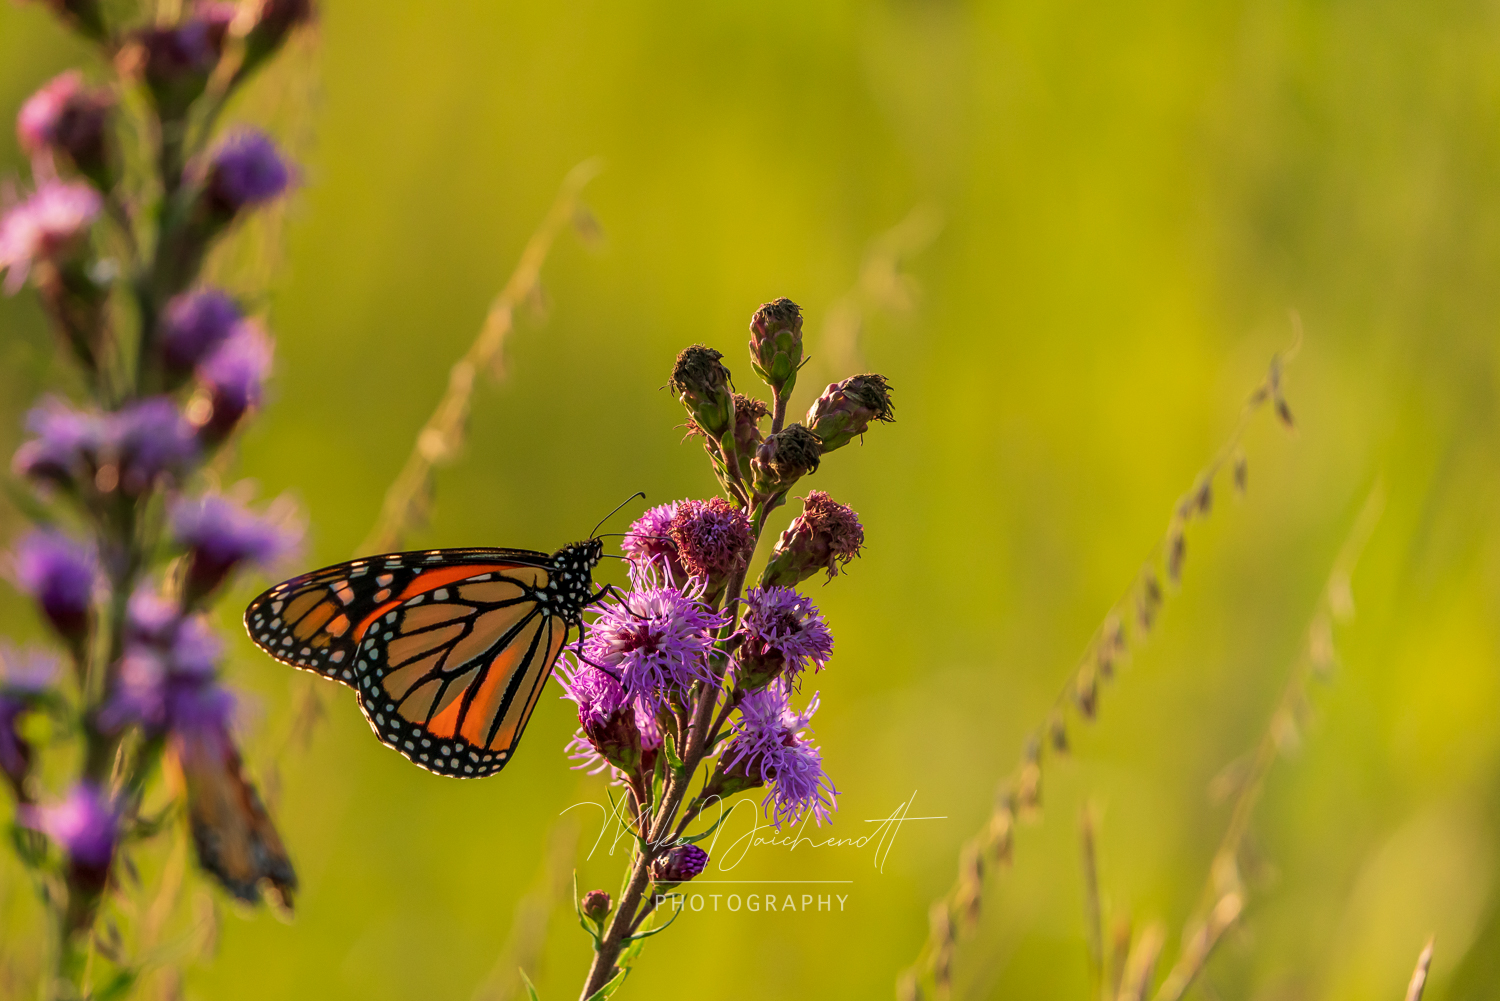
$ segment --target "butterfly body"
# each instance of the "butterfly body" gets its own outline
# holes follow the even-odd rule
[[[593,539],[563,547],[552,555],[528,550],[480,548],[420,551],[366,557],[292,578],[266,591],[247,608],[244,621],[253,641],[276,659],[353,687],[364,715],[380,739],[418,765],[439,774],[467,778],[492,774],[508,764],[571,629],[582,627],[582,611],[596,600],[591,575],[601,556],[602,543]]]

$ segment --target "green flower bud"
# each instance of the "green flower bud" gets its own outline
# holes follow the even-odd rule
[[[694,345],[681,352],[676,360],[670,385],[691,416],[693,424],[713,441],[720,441],[733,425],[735,412],[730,386],[730,372],[721,362],[723,356],[720,352],[702,345]]]
[[[586,893],[581,900],[580,909],[584,917],[597,923],[602,922],[612,909],[612,902],[608,891],[597,889]]]
[[[857,556],[864,542],[864,533],[857,515],[852,509],[834,501],[824,492],[812,490],[804,500],[804,510],[782,534],[762,575],[761,584],[793,587],[822,569],[831,578],[837,575],[841,567]]]
[[[866,432],[871,421],[890,422],[894,420],[891,399],[891,388],[885,378],[877,374],[865,374],[854,376],[829,386],[810,408],[806,419],[808,425],[821,440],[825,453],[839,448]]]
[[[786,297],[760,306],[751,321],[749,348],[753,369],[773,390],[780,399],[785,400],[789,397],[796,380],[796,374],[802,362],[802,318],[799,306]]]
[[[785,491],[803,475],[816,470],[819,466],[822,446],[817,436],[802,425],[794,423],[764,439],[751,462],[754,489],[757,495],[766,497]]]

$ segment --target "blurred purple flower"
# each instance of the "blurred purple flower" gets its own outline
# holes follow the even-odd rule
[[[674,502],[649,509],[631,525],[622,542],[621,548],[631,560],[630,575],[633,586],[639,588],[652,585],[654,581],[664,580],[669,584],[684,584],[689,576],[681,561],[676,542],[671,537],[671,526],[681,502]]]
[[[44,529],[33,531],[20,540],[13,553],[13,575],[18,587],[36,601],[44,615],[58,632],[75,645],[83,642],[86,637],[98,570],[96,555],[92,548],[59,532]]]
[[[55,680],[58,666],[57,658],[49,652],[36,648],[19,651],[8,643],[0,641],[0,769],[16,790],[20,790],[30,767],[33,750],[18,730],[18,723],[21,715],[36,705],[40,697]]]
[[[709,860],[709,854],[695,844],[682,844],[673,847],[651,863],[650,872],[653,881],[658,884],[676,884],[691,880],[703,871]]]
[[[228,3],[202,2],[195,5],[181,21],[175,24],[149,27],[136,33],[131,44],[123,49],[117,62],[124,75],[143,78],[163,118],[179,118],[203,91],[223,52],[229,27],[235,15],[235,6]]]
[[[112,732],[136,723],[155,735],[185,727],[224,727],[233,708],[232,695],[216,683],[215,670],[223,644],[202,615],[183,615],[177,605],[145,587],[131,597],[127,611],[125,650],[113,686],[99,715],[100,726]]]
[[[668,529],[682,565],[689,575],[706,583],[713,592],[723,585],[733,573],[748,563],[753,540],[747,514],[722,497],[715,497],[708,500],[685,500],[677,503]]]
[[[203,425],[205,432],[214,440],[226,436],[250,408],[259,405],[263,396],[263,384],[270,370],[273,352],[272,340],[257,323],[246,320],[239,323],[231,334],[198,368],[198,374],[210,394],[211,408]]]
[[[728,623],[728,617],[671,588],[650,588],[627,593],[620,602],[603,604],[584,641],[585,659],[618,670],[626,693],[654,713],[662,708],[670,696],[683,694],[695,679],[712,684],[716,680],[709,667],[709,656],[714,640],[713,631]]]
[[[196,454],[197,447],[191,427],[170,397],[158,396],[139,400],[111,416],[108,423],[114,460],[117,465],[119,486],[129,495],[138,496],[148,491],[162,475],[179,473]]]
[[[162,321],[160,347],[163,362],[168,373],[179,378],[188,374],[226,340],[243,315],[235,300],[220,290],[209,288],[177,296],[167,304]]]
[[[227,496],[211,494],[200,498],[181,500],[172,509],[172,531],[177,542],[189,551],[190,557],[185,583],[185,603],[191,606],[213,591],[241,564],[249,561],[264,570],[270,569],[295,549],[300,541],[300,533],[295,529],[283,527],[270,518],[260,518]]]
[[[22,287],[34,263],[43,260],[57,261],[73,249],[96,219],[102,206],[101,195],[86,183],[49,180],[43,182],[29,198],[12,207],[0,220],[0,270],[9,271],[3,288],[7,295],[15,294]]]
[[[71,485],[84,478],[93,479],[92,464],[96,459],[106,434],[102,415],[74,409],[59,397],[49,396],[27,414],[26,427],[36,437],[24,443],[16,453],[12,465],[17,474],[66,486]]]
[[[763,802],[776,828],[811,811],[819,827],[836,807],[837,790],[822,769],[821,753],[808,737],[804,728],[818,709],[819,699],[815,693],[805,712],[799,714],[790,709],[788,693],[777,685],[746,695],[739,705],[739,717],[733,722],[731,736],[723,758],[722,768],[745,775],[752,784],[772,784]]]
[[[291,183],[291,172],[275,145],[265,134],[255,130],[246,129],[231,135],[213,152],[206,181],[206,194],[211,208],[221,216],[232,217],[243,209],[261,204],[282,194]]]
[[[759,688],[779,676],[788,688],[796,685],[803,670],[810,664],[820,671],[832,655],[833,635],[814,604],[791,587],[770,586],[748,589],[739,630],[743,641],[737,655],[741,673],[739,681],[744,688]]]
[[[106,91],[90,91],[85,85],[82,73],[71,69],[54,78],[32,95],[23,105],[17,118],[17,135],[23,150],[34,157],[48,150],[66,153],[82,170],[89,171],[104,164],[104,125],[112,100]]]
[[[79,783],[62,802],[45,806],[23,805],[18,812],[18,820],[24,826],[42,831],[63,848],[73,866],[92,875],[92,885],[102,886],[115,849],[119,831],[117,810],[102,791],[88,783]]]

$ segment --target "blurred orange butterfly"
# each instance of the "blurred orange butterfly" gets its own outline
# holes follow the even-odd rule
[[[419,766],[441,775],[470,778],[494,774],[510,761],[571,628],[582,628],[581,611],[604,595],[594,594],[591,573],[602,557],[602,542],[594,537],[547,554],[528,550],[489,548],[446,549],[365,557],[304,574],[270,588],[247,607],[244,622],[253,641],[276,659],[353,687],[361,710],[380,740]]]

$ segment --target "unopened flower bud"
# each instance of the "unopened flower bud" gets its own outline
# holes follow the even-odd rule
[[[733,424],[735,413],[730,387],[730,372],[721,362],[723,356],[720,352],[702,345],[694,345],[681,352],[676,360],[670,385],[690,414],[695,425],[714,441],[720,441]]]
[[[596,922],[602,922],[608,915],[613,907],[610,895],[606,890],[596,889],[586,893],[581,900],[580,908],[584,917]]]
[[[796,380],[796,374],[802,362],[802,318],[800,308],[788,298],[780,298],[760,306],[751,321],[749,346],[752,365],[757,374],[769,385],[780,399],[785,400],[789,397]]]
[[[825,570],[830,578],[837,575],[839,568],[857,556],[865,540],[862,527],[854,510],[833,500],[825,493],[813,489],[804,500],[804,510],[781,535],[761,578],[761,586],[775,585],[792,587],[820,570]]]
[[[207,209],[217,222],[226,223],[243,210],[271,200],[285,192],[291,183],[291,171],[274,144],[266,135],[254,130],[243,130],[230,137],[214,153],[207,172],[204,195]]]
[[[751,463],[755,493],[761,496],[769,496],[786,490],[803,475],[816,470],[819,466],[822,446],[817,436],[803,425],[793,423],[764,439]]]
[[[315,12],[311,0],[261,0],[251,5],[247,28],[243,29],[244,53],[240,75],[250,72],[278,50],[292,30],[312,20]]]
[[[666,853],[652,862],[650,868],[652,880],[661,888],[675,885],[691,880],[702,872],[709,860],[707,852],[693,844],[682,844],[669,849]]]
[[[103,41],[107,34],[99,0],[44,0],[46,6],[50,8],[56,16],[74,30],[87,38],[97,41]]]
[[[890,394],[890,387],[884,376],[863,373],[830,385],[813,404],[807,415],[807,424],[821,440],[824,452],[833,451],[866,432],[871,421],[890,422],[894,420]]]
[[[769,407],[761,400],[736,393],[733,396],[735,416],[734,431],[735,460],[739,477],[744,483],[752,479],[751,461],[757,452],[763,439],[759,424],[770,412]]]
[[[33,157],[47,151],[66,157],[83,173],[101,187],[108,187],[106,125],[114,101],[106,90],[88,90],[80,72],[73,70],[59,75],[31,96],[22,107],[17,120],[17,132],[22,148]]]
[[[143,80],[163,120],[174,121],[183,118],[191,105],[203,92],[223,53],[229,27],[235,15],[234,4],[202,1],[182,21],[174,25],[156,26],[140,30],[130,43],[121,49],[116,61],[122,75]]]

